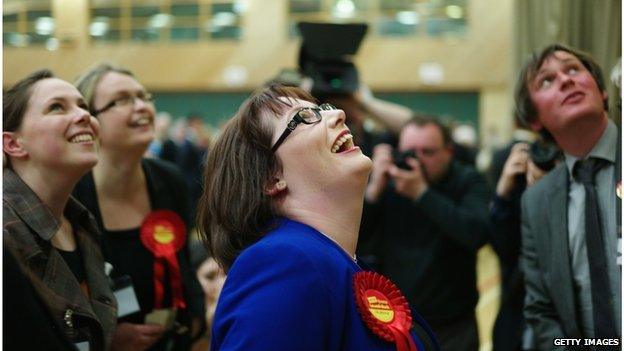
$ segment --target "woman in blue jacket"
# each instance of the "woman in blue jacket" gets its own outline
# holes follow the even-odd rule
[[[209,156],[205,176],[205,189],[198,208],[198,228],[214,257],[228,273],[216,310],[210,350],[428,350],[436,348],[433,338],[422,320],[410,315],[409,308],[400,294],[384,277],[362,271],[355,255],[365,187],[372,163],[353,142],[351,133],[346,125],[344,112],[328,104],[317,105],[312,97],[300,89],[273,85],[257,92],[248,99],[229,122]]]

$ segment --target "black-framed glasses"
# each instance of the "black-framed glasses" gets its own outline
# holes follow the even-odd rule
[[[154,103],[154,98],[152,94],[147,92],[142,92],[135,95],[128,95],[117,98],[113,100],[100,109],[92,111],[92,115],[95,116],[108,110],[114,107],[122,107],[133,106],[137,98],[145,103]]]
[[[322,117],[320,112],[323,111],[333,110],[337,110],[338,108],[328,103],[324,103],[316,107],[306,107],[302,108],[297,111],[292,119],[288,122],[287,127],[278,139],[271,149],[271,152],[275,152],[277,149],[284,141],[295,129],[301,123],[310,125],[315,124],[321,121]]]

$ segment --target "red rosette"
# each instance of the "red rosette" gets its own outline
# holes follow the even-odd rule
[[[353,280],[353,284],[356,303],[359,312],[366,326],[375,334],[384,340],[395,343],[398,351],[418,351],[410,333],[412,322],[411,312],[407,301],[400,291],[389,279],[375,272],[362,271],[354,274]]]
[[[144,219],[140,231],[140,237],[143,244],[154,256],[154,308],[162,308],[164,296],[164,288],[165,266],[169,268],[170,283],[173,302],[173,307],[178,307],[183,308],[186,306],[182,291],[182,285],[180,269],[176,254],[184,245],[186,238],[186,227],[184,222],[176,212],[169,210],[157,210],[152,212]]]

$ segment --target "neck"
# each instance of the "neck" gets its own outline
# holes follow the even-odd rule
[[[97,188],[100,189],[99,193],[106,194],[111,197],[126,196],[141,188],[140,186],[145,180],[141,165],[142,154],[122,154],[115,152],[109,152],[101,150],[99,157],[99,162],[93,170],[94,178]]]
[[[598,124],[595,119],[586,118],[563,133],[559,133],[559,135],[553,135],[556,142],[562,150],[571,155],[579,158],[583,158],[592,150],[604,133],[608,124],[608,118],[605,111]]]
[[[364,194],[364,184],[361,189],[349,192],[343,188],[333,191],[327,189],[323,191],[300,193],[289,193],[281,207],[285,216],[289,218],[309,225],[321,232],[333,240],[352,257],[354,257],[357,243],[363,206]]]
[[[15,172],[22,180],[26,184],[27,184],[38,197],[51,211],[54,216],[60,221],[72,190],[77,182],[88,170],[78,171],[73,171],[69,169],[54,170],[45,168],[34,167],[27,164],[14,164],[13,168]]]

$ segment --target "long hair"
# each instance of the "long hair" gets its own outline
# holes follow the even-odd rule
[[[277,215],[271,199],[265,192],[266,187],[274,176],[281,168],[281,163],[271,150],[274,131],[269,119],[277,118],[291,106],[292,98],[315,102],[314,98],[301,89],[274,84],[259,90],[244,102],[235,115],[226,125],[222,133],[208,155],[204,173],[204,191],[198,203],[197,225],[200,237],[212,255],[220,265],[227,272],[241,251],[261,238],[271,228],[271,224]]]

